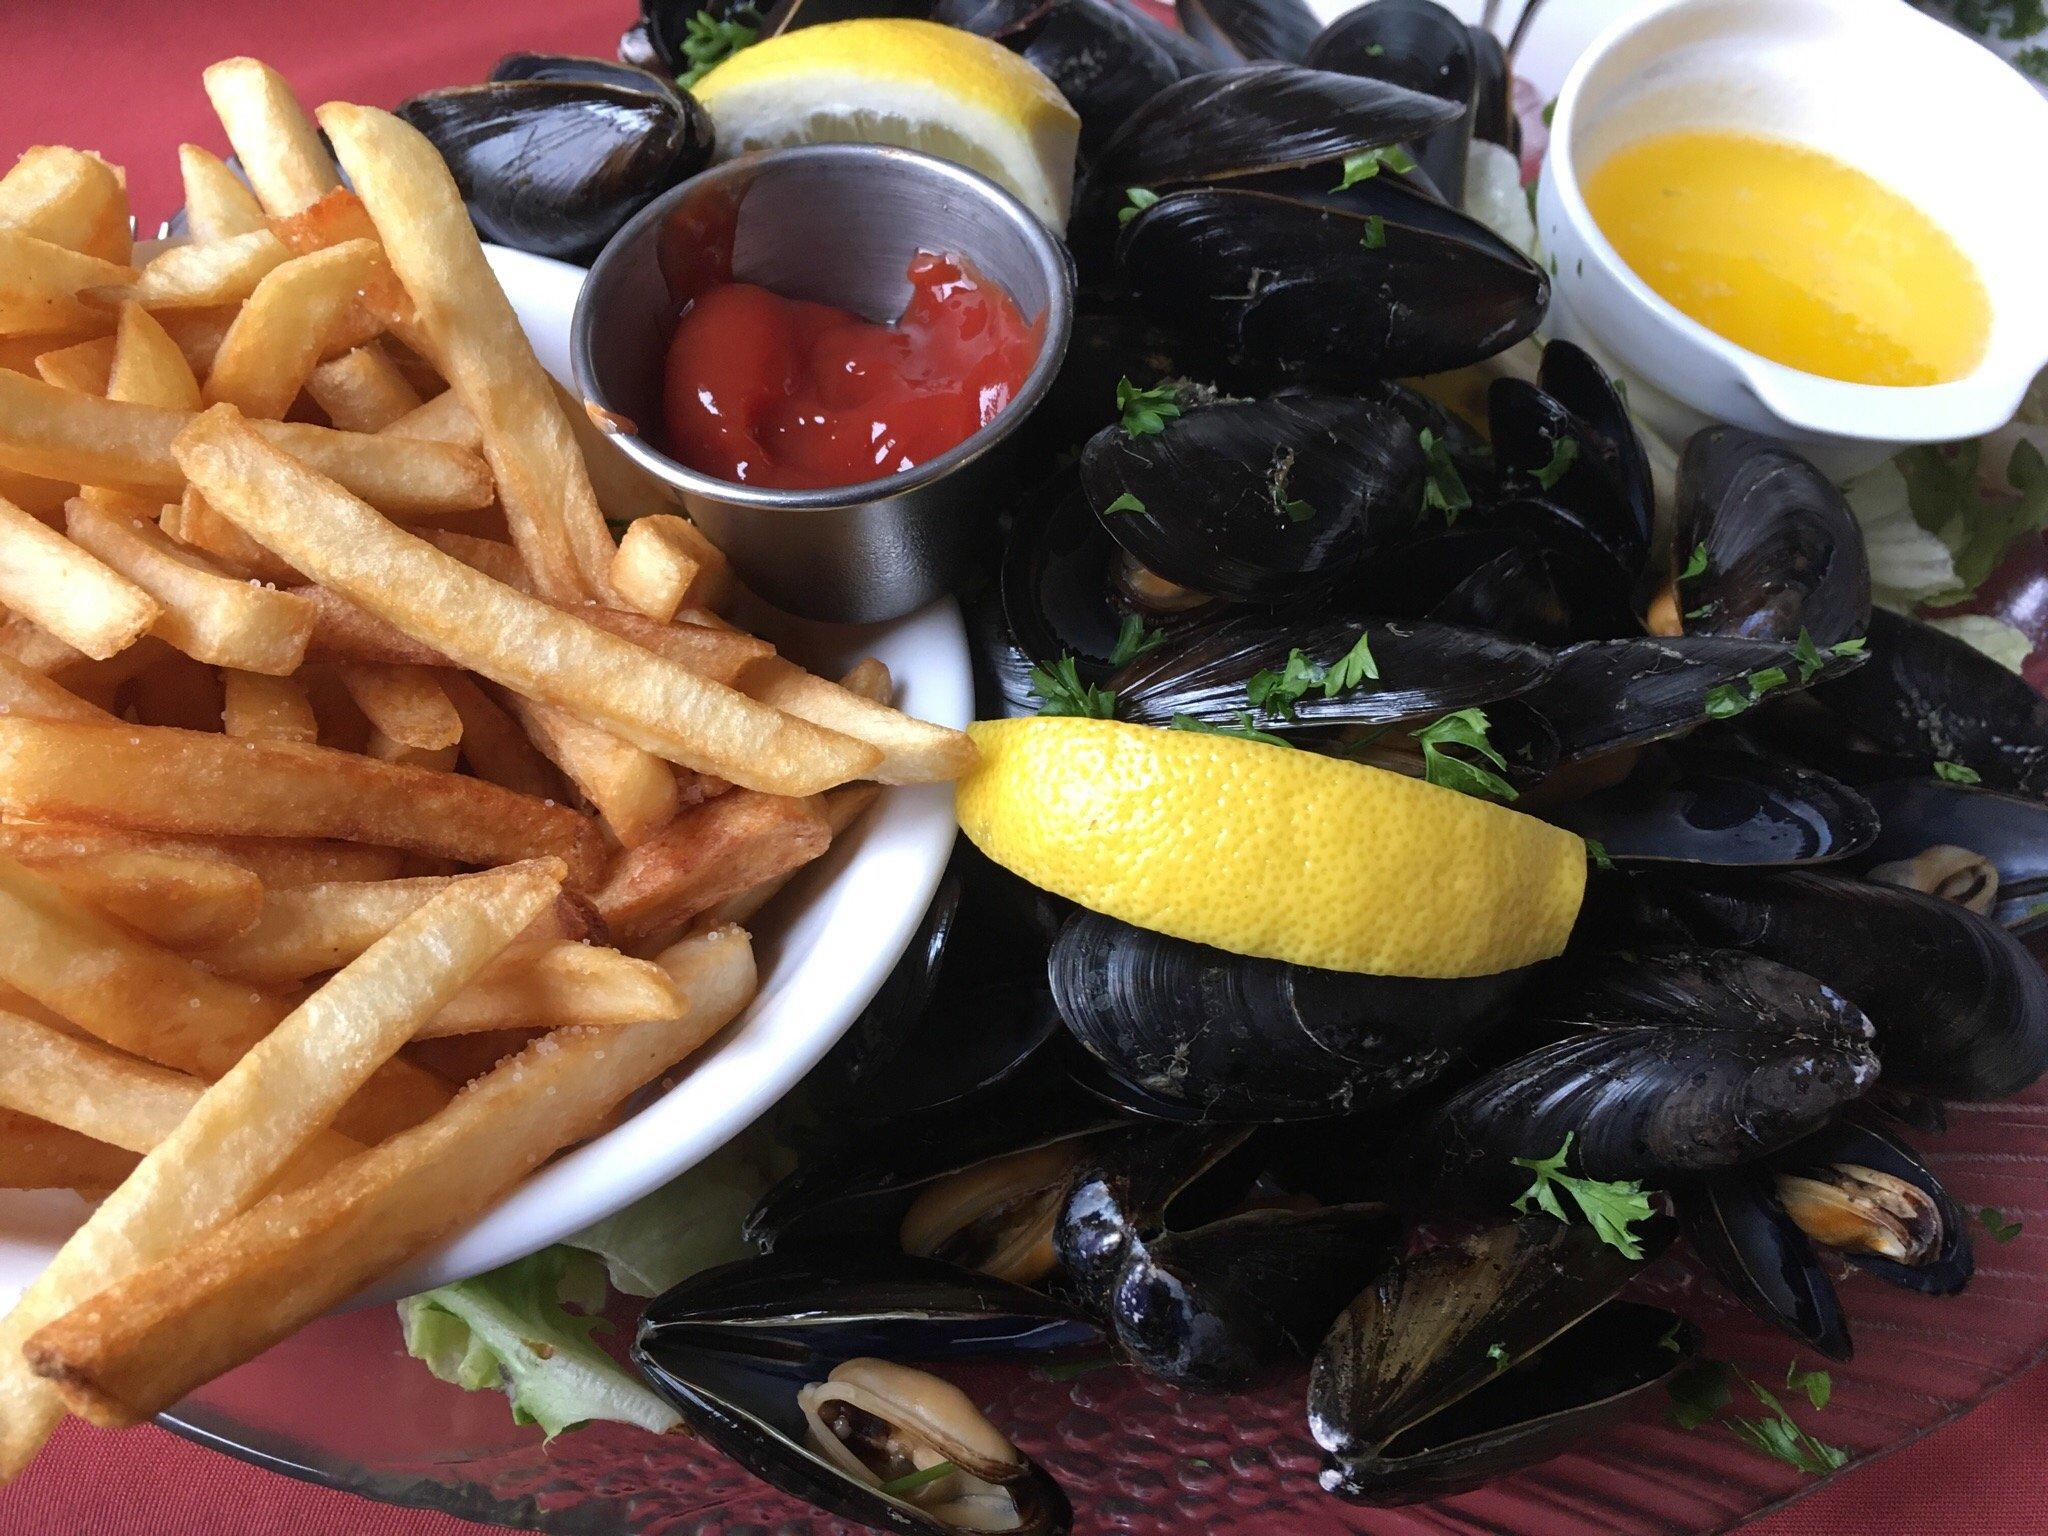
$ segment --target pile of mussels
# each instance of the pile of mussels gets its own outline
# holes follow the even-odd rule
[[[1084,169],[1070,236],[1084,299],[1061,384],[1029,426],[1052,477],[1024,497],[976,617],[988,690],[1033,709],[1055,678],[1088,710],[1142,723],[1241,730],[1419,775],[1462,761],[1462,781],[1587,836],[1601,863],[1567,954],[1531,969],[1461,981],[1372,977],[1229,955],[1067,906],[963,852],[904,964],[805,1090],[806,1156],[750,1219],[761,1257],[691,1279],[649,1308],[635,1358],[699,1431],[776,1485],[852,1519],[914,1532],[1068,1529],[1065,1497],[951,1386],[901,1363],[1105,1343],[1136,1367],[1194,1390],[1229,1391],[1308,1362],[1307,1412],[1330,1492],[1377,1503],[1433,1498],[1543,1458],[1624,1414],[1693,1355],[1697,1330],[1619,1293],[1678,1238],[1752,1310],[1826,1356],[1849,1357],[1837,1261],[1930,1296],[1959,1291],[1973,1268],[1964,1216],[1905,1141],[1951,1102],[2012,1096],[2048,1067],[2048,978],[2016,939],[2048,909],[2048,703],[1977,652],[1918,620],[1874,610],[1860,530],[1831,482],[1782,446],[1720,428],[1684,446],[1671,537],[1658,539],[1651,468],[1621,395],[1584,352],[1553,341],[1535,377],[1492,381],[1484,436],[1403,379],[1472,367],[1534,333],[1549,297],[1542,269],[1459,210],[1470,142],[1514,142],[1502,48],[1425,0],[1377,0],[1320,29],[1297,0],[1187,0],[1184,35],[1115,0],[915,0],[908,10],[996,37],[1050,74],[1082,114]],[[406,109],[447,151],[488,234],[575,255],[710,155],[710,125],[674,84],[726,24],[775,30],[873,7],[809,0],[757,14],[648,2],[619,63],[514,57],[489,85],[424,97]],[[1538,1163],[1643,1192],[1648,1214],[1621,1232],[1514,1209]],[[1364,634],[1379,675],[1350,689],[1285,688],[1350,656]]]

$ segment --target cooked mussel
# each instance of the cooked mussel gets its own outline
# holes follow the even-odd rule
[[[1312,1365],[1308,1401],[1310,1429],[1327,1458],[1321,1484],[1331,1492],[1370,1503],[1399,1504],[1452,1494],[1559,1453],[1588,1434],[1618,1421],[1696,1354],[1699,1331],[1660,1309],[1612,1299],[1640,1268],[1585,1226],[1532,1217],[1483,1229],[1458,1241],[1438,1244],[1394,1265],[1354,1301],[1331,1330]],[[1660,1221],[1640,1229],[1647,1256],[1661,1251],[1672,1239],[1672,1223]]]
[[[1175,13],[1189,34],[1228,57],[1249,62],[1270,61],[1301,63],[1321,26],[1305,0],[1176,0]]]
[[[1316,37],[1300,60],[1309,67],[1379,78],[1452,102],[1463,110],[1455,121],[1414,142],[1413,153],[1425,173],[1451,206],[1463,206],[1467,154],[1473,134],[1478,71],[1472,30],[1433,0],[1370,0],[1337,18]]]
[[[1779,1202],[1774,1177],[1761,1166],[1736,1169],[1679,1188],[1672,1197],[1692,1250],[1755,1315],[1832,1359],[1848,1360],[1854,1352],[1848,1322],[1833,1282],[1813,1246]]]
[[[588,261],[638,209],[709,162],[713,144],[711,120],[691,97],[652,75],[601,61],[545,60],[519,55],[513,77],[417,95],[398,107],[399,115],[427,136],[450,168],[478,230],[486,239],[569,261]]]
[[[695,1275],[651,1304],[635,1338],[633,1362],[697,1432],[771,1485],[859,1524],[935,1536],[999,1530],[1059,1536],[1071,1525],[1071,1509],[1055,1482],[1015,1448],[955,1386],[899,1363],[1040,1352],[1086,1343],[1097,1330],[1073,1311],[1041,1295],[939,1264],[900,1258],[872,1262],[855,1255],[820,1269],[770,1256]]]
[[[1863,788],[1882,821],[1879,834],[1862,863],[1868,878],[1930,892],[1990,916],[2010,930],[2026,934],[2048,922],[2048,805],[2039,799],[1929,778],[1884,781]]]
[[[1572,1169],[1591,1179],[1657,1181],[1743,1164],[1799,1139],[1869,1090],[1879,1077],[1870,1021],[1851,1002],[1799,970],[1737,950],[1649,949],[1581,956],[1526,1005],[1527,1033],[1545,1041],[1529,1051],[1513,1047],[1516,1026],[1501,1033],[1502,1063],[1457,1090],[1429,1115],[1414,1139],[1414,1165],[1444,1195],[1481,1208],[1497,1208],[1529,1186],[1529,1170],[1515,1161],[1550,1158],[1567,1146]]]
[[[1277,1121],[1378,1112],[1416,1093],[1447,1071],[1461,1050],[1499,1019],[1528,977],[1520,972],[1457,980],[1414,979],[1333,971],[1238,955],[1146,930],[1097,913],[1079,912],[1064,927],[1048,962],[1054,1000],[1070,1031],[1114,1078],[1157,1100],[1215,1119]]]
[[[1129,10],[1103,0],[937,0],[929,19],[995,39],[1021,56],[1049,78],[1081,118],[1081,155],[1090,158],[1144,101],[1182,77],[1181,66],[1159,39],[1159,32]]]
[[[1618,401],[1612,408],[1620,419],[1598,423],[1585,419],[1547,389],[1518,377],[1495,379],[1488,392],[1488,412],[1497,463],[1506,491],[1514,497],[1551,503],[1604,549],[1633,585],[1640,576],[1647,557],[1655,501],[1645,468],[1638,479],[1639,444]],[[1580,393],[1592,393],[1592,381],[1580,381],[1571,369],[1557,367]],[[1545,360],[1562,344],[1551,343]]]
[[[1870,572],[1861,531],[1840,490],[1807,460],[1782,445],[1735,427],[1714,427],[1696,434],[1687,444],[1678,471],[1678,519],[1672,547],[1685,566],[1677,582],[1676,606],[1687,631],[1790,641],[1805,633],[1820,648],[1863,637],[1871,622]]]

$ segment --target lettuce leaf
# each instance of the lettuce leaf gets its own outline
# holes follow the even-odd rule
[[[1909,449],[1894,460],[1907,484],[1910,507],[1916,523],[1946,544],[1954,563],[1957,589],[1929,598],[1938,605],[1967,598],[1995,570],[2013,543],[2048,526],[2048,463],[2032,442],[2023,437],[2013,442],[2002,478],[2012,494],[1983,494],[1980,471],[1981,443]]]
[[[1927,622],[1963,641],[2017,675],[2034,648],[2032,639],[2023,631],[1994,617],[1975,613],[1942,617],[1930,617]]]
[[[1907,479],[1896,461],[1888,461],[1844,486],[1844,494],[1863,531],[1871,573],[1874,600],[1882,607],[1909,614],[1922,602],[1960,589],[1951,548],[1936,533],[1924,528],[1914,516]]]

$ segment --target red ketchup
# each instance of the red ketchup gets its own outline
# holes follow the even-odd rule
[[[919,253],[907,271],[914,291],[899,321],[882,326],[829,305],[785,298],[751,283],[721,282],[699,293],[679,321],[666,361],[664,412],[669,453],[692,468],[727,480],[774,488],[805,489],[845,486],[897,473],[935,457],[968,438],[1010,404],[1036,359],[1041,336],[1004,291],[954,257]]]

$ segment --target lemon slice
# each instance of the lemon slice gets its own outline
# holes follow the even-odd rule
[[[1440,979],[1488,974],[1533,963],[1563,950],[1584,894],[1586,850],[1581,838],[1506,807],[1373,767],[1250,740],[1078,718],[1044,717],[972,724],[981,763],[956,786],[961,829],[985,854],[1032,883],[1095,910],[1153,930],[1239,953],[1340,970]]]
[[[1005,187],[1055,229],[1065,228],[1071,197],[1080,121],[1056,87],[1038,70],[996,42],[950,27],[909,19],[859,19],[800,29],[747,46],[704,76],[691,90],[713,119],[720,156],[802,143],[855,141],[911,147],[970,167]]]

